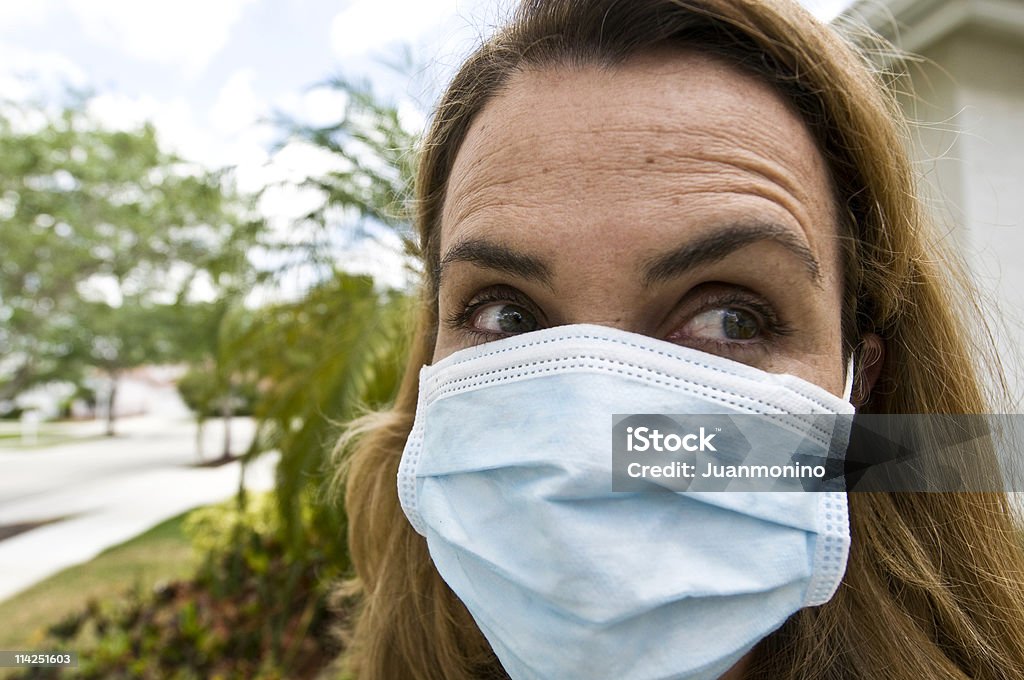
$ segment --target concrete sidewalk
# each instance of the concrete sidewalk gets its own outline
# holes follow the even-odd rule
[[[131,538],[163,520],[194,507],[226,499],[238,491],[241,469],[238,462],[211,468],[191,467],[196,462],[194,425],[185,420],[142,418],[120,424],[122,435],[109,439],[92,440],[21,451],[0,450],[0,525],[42,521],[60,517],[71,517],[0,541],[0,601],[64,568],[90,559],[103,550]],[[245,486],[252,490],[272,489],[277,456],[268,453],[245,470]],[[237,418],[233,429],[237,452],[249,444],[254,430],[253,422]],[[219,451],[214,443],[222,431],[216,421],[207,427],[208,451]]]

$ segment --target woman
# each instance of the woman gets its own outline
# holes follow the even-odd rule
[[[843,412],[888,413],[983,413],[989,411],[964,319],[978,318],[954,304],[959,277],[944,272],[917,201],[897,109],[862,57],[793,2],[743,0],[528,0],[509,25],[468,59],[443,97],[424,147],[418,179],[418,222],[426,282],[406,377],[393,410],[364,419],[345,475],[351,546],[362,602],[348,656],[356,678],[607,677],[837,678],[1024,678],[1024,598],[1019,586],[1023,561],[1007,500],[1000,494],[846,494],[830,509],[771,500],[761,515],[721,493],[678,524],[679,530],[649,541],[641,509],[635,538],[618,532],[624,497],[575,496],[584,466],[562,462],[579,448],[551,429],[610,407],[654,404],[632,376],[666,372],[660,393],[691,400],[701,384],[723,409],[747,409],[764,394],[765,412]],[[582,352],[603,367],[619,362],[629,369],[574,388],[562,365]],[[631,579],[629,568],[671,576],[673,561],[690,576],[671,594]],[[488,363],[512,355],[529,357],[530,375],[495,368],[499,385],[487,385]],[[830,545],[836,569],[818,565],[822,545]],[[555,382],[537,382],[549,366],[557,366]],[[462,394],[460,381],[482,386]],[[537,360],[540,344],[554,353]]]

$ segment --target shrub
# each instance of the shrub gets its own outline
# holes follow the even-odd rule
[[[49,638],[40,648],[77,650],[81,665],[72,671],[48,668],[32,668],[15,677],[25,680],[48,678],[250,678],[265,680],[281,678],[312,678],[328,666],[341,649],[332,632],[342,617],[328,606],[329,588],[342,571],[340,565],[327,563],[322,550],[311,549],[300,555],[290,553],[283,542],[271,493],[212,506],[190,516],[186,526],[196,547],[207,556],[193,579],[160,584],[151,591],[129,591],[120,599],[103,603],[94,602],[48,629]]]

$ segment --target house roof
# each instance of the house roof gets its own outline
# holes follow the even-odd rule
[[[856,0],[852,6],[841,14],[842,19],[859,18],[866,21],[870,27],[908,52],[920,52],[953,32],[969,26],[979,27],[1024,39],[1024,0]]]

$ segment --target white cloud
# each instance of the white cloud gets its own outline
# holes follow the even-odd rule
[[[279,131],[260,121],[272,107],[253,91],[254,71],[244,69],[234,73],[225,82],[208,117],[198,116],[189,102],[181,97],[164,100],[148,95],[136,97],[115,93],[99,94],[89,101],[88,110],[103,126],[118,129],[135,129],[148,120],[156,127],[162,146],[191,161],[210,167],[234,166],[236,184],[241,191],[252,194],[269,186],[259,202],[260,211],[279,234],[287,233],[293,221],[322,203],[323,195],[315,190],[273,185],[282,183],[296,184],[308,177],[342,168],[339,159],[321,149],[302,143],[290,143],[272,156],[268,149]],[[287,107],[301,108],[326,122],[338,120],[344,97],[307,94],[286,96]]]
[[[344,92],[327,87],[318,87],[299,93],[289,93],[280,98],[277,104],[277,109],[282,113],[302,123],[313,126],[326,126],[337,122],[342,119],[349,98]]]
[[[452,16],[457,10],[457,0],[437,0],[433,2],[424,2],[420,0],[352,0],[348,6],[334,17],[331,24],[330,34],[332,50],[338,58],[368,55],[387,45],[398,42],[412,42]]]
[[[420,107],[404,100],[398,103],[397,107],[397,111],[400,124],[405,130],[416,133],[421,133],[424,131],[427,121],[426,115]]]
[[[213,143],[216,138],[210,131],[198,124],[191,105],[186,99],[180,96],[165,100],[149,95],[133,97],[122,93],[110,92],[94,96],[88,101],[87,110],[103,127],[123,130],[136,129],[147,122],[151,122],[157,130],[161,145],[191,161],[208,164],[218,162],[217,145]]]
[[[0,43],[0,92],[4,99],[23,102],[33,99],[49,102],[61,100],[66,93],[68,88],[83,89],[89,85],[89,79],[83,69],[63,55],[55,51],[38,51]]]
[[[417,276],[411,271],[409,258],[405,255],[400,237],[392,231],[381,228],[375,229],[369,228],[375,238],[359,241],[349,248],[340,263],[343,269],[353,274],[369,274],[380,284],[389,287],[410,290],[417,280]]]
[[[240,77],[226,83],[218,99],[220,106],[215,106],[208,118],[196,113],[190,101],[180,96],[162,100],[152,95],[132,96],[121,93],[106,93],[97,95],[89,100],[87,110],[101,125],[114,129],[136,129],[148,121],[155,126],[162,147],[179,155],[188,161],[212,168],[238,165],[240,174],[249,168],[260,168],[268,159],[267,147],[274,132],[267,127],[256,123],[260,112],[266,110],[266,106],[250,90],[246,97],[233,99],[230,93],[245,89],[245,73]],[[256,190],[262,186],[250,182],[248,190]]]
[[[189,75],[200,73],[210,60],[226,43],[233,27],[239,20],[246,5],[254,0],[177,0],[173,2],[140,2],[136,0],[67,0],[68,6],[91,39],[122,51],[133,58],[184,68]]]
[[[164,109],[166,102],[161,102],[151,95],[145,95],[138,98],[115,92],[107,92],[93,97],[88,102],[87,111],[104,127],[120,130],[135,129],[153,118],[155,114]],[[178,116],[182,113],[179,109]]]
[[[301,142],[293,142],[286,145],[265,162],[239,164],[236,174],[237,184],[242,191],[251,192],[266,188],[259,201],[259,212],[267,218],[277,235],[288,243],[307,236],[292,228],[294,221],[322,205],[325,197],[322,192],[314,188],[297,186],[308,177],[321,175],[331,171],[344,169],[345,165],[340,159],[322,149]]]
[[[42,24],[56,7],[56,2],[52,0],[36,0],[28,2],[6,2],[0,3],[0,26],[7,32],[27,26]]]
[[[225,133],[236,133],[241,129],[254,124],[268,114],[267,105],[256,94],[253,87],[257,74],[253,68],[243,68],[233,73],[223,85],[210,111],[209,119],[217,131]]]

